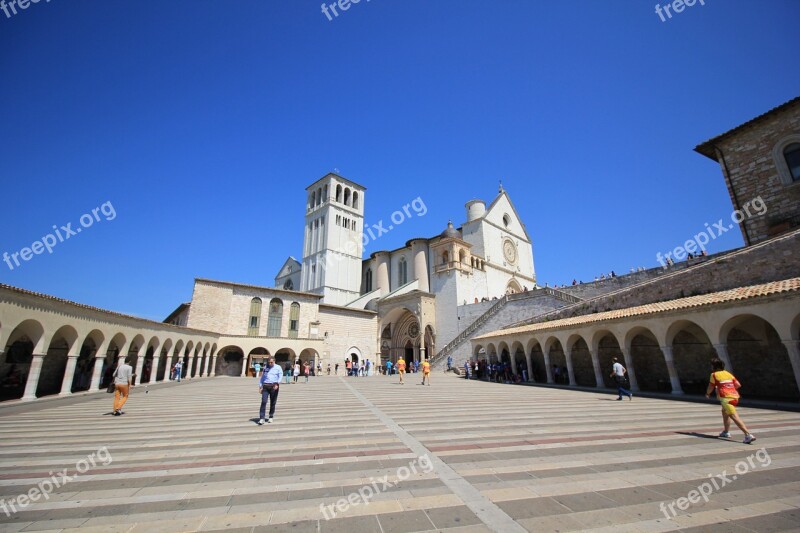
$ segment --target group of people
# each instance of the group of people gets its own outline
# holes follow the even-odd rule
[[[353,377],[363,377],[372,375],[372,364],[370,360],[358,362],[359,361],[351,361],[349,358],[345,360],[346,375]],[[337,366],[337,375],[338,373],[338,364]]]
[[[423,376],[421,384],[430,386],[430,374],[431,366],[427,358],[420,364],[418,361],[413,361],[408,364],[408,369],[415,368],[414,372],[419,372],[420,367],[421,368]],[[402,355],[398,360],[395,365],[392,366],[391,361],[387,361],[387,371],[387,375],[392,375],[392,372],[388,371],[394,368],[399,376],[399,384],[405,384],[404,377],[407,370],[407,365]]]
[[[520,373],[514,373],[509,363],[501,362],[488,362],[482,359],[471,363],[468,360],[464,365],[465,379],[475,379],[489,381],[499,383],[520,383],[528,381],[527,369],[523,369]]]

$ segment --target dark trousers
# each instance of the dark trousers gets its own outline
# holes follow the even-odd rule
[[[627,379],[623,376],[615,376],[615,380],[618,388],[618,394],[620,399],[623,396],[630,396],[631,392],[624,387],[627,385]]]
[[[274,387],[270,385],[265,385],[262,391],[262,397],[259,414],[261,419],[265,419],[266,405],[268,401],[270,402],[269,418],[273,418],[275,410],[279,389],[278,391],[278,387]]]

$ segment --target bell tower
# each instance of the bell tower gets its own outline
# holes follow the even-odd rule
[[[324,303],[343,306],[360,297],[363,247],[362,241],[365,188],[335,173],[330,173],[307,187],[307,204],[302,267],[301,290],[322,295]]]

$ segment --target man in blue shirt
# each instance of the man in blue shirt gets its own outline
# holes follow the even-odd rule
[[[268,357],[264,371],[259,380],[259,391],[262,397],[259,411],[260,418],[258,424],[262,426],[265,422],[265,415],[266,404],[269,399],[270,405],[269,417],[266,422],[271,424],[274,415],[282,373],[281,368],[276,365],[273,357]]]

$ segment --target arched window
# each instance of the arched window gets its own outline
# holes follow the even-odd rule
[[[326,183],[323,188],[323,200],[322,198],[323,203],[328,201],[328,186]]]
[[[365,292],[368,293],[372,291],[373,277],[372,271],[370,267],[366,270],[365,277]]]
[[[292,338],[298,338],[300,306],[298,302],[291,303],[290,310],[289,337]]]
[[[789,173],[793,181],[800,181],[800,143],[792,143],[783,150],[783,155],[789,170]]]
[[[354,209],[358,209],[358,192],[354,191],[352,197],[352,206]]]
[[[276,298],[271,300],[269,305],[268,326],[267,336],[274,337],[279,337],[281,333],[281,325],[283,309],[283,302],[279,299]]]
[[[504,214],[502,219],[505,227],[509,227],[511,220],[509,215],[508,214]]]
[[[260,318],[261,314],[262,300],[256,297],[251,300],[250,311],[248,325],[248,336],[258,336],[259,332]]]
[[[294,289],[292,280],[290,279],[288,279],[284,284],[283,288],[286,290],[292,290]]]
[[[449,263],[449,255],[448,251],[444,251],[442,254],[442,263],[446,265],[447,264]]]
[[[401,257],[399,261],[398,268],[398,286],[402,286],[408,283],[407,268],[407,263],[405,257]]]
[[[322,202],[322,188],[320,187],[317,191],[316,205],[320,205]]]
[[[335,201],[339,203],[341,203],[342,199],[342,186],[337,184],[336,188],[336,192]]]
[[[459,262],[463,264],[466,263],[466,254],[464,250],[460,250],[459,253]]]
[[[312,192],[310,196],[309,203],[309,209],[313,209],[315,205],[315,192]]]
[[[346,206],[350,206],[351,195],[351,191],[349,188],[345,188],[344,193],[344,203]]]

